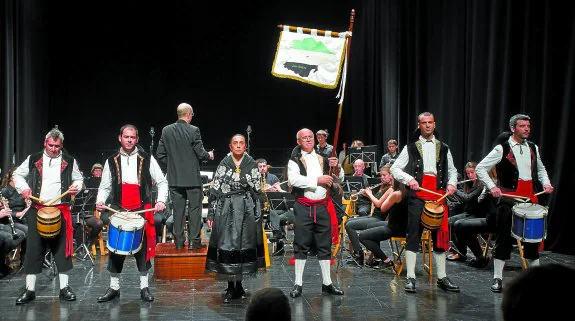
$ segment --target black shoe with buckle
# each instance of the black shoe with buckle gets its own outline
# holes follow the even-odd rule
[[[35,291],[32,291],[26,290],[17,298],[16,303],[16,305],[26,304],[35,299]]]
[[[333,295],[344,295],[344,291],[333,285],[333,283],[329,285],[323,285],[322,283],[322,292],[326,292]]]
[[[76,300],[76,296],[73,291],[72,291],[70,286],[66,286],[66,287],[60,290],[59,297],[61,300],[70,301],[74,301]]]
[[[502,279],[498,278],[494,278],[491,287],[491,291],[495,293],[501,293],[502,291]]]
[[[142,301],[146,302],[150,302],[154,301],[154,297],[151,293],[149,289],[149,287],[144,287],[146,288],[141,289],[141,297]]]
[[[404,289],[407,292],[411,293],[415,293],[416,291],[416,284],[415,286],[416,281],[415,278],[407,278],[406,283]]]
[[[228,289],[227,288],[223,297],[223,303],[230,303],[232,300],[234,296],[233,294],[234,290],[229,288]]]
[[[446,291],[453,292],[460,292],[460,290],[459,286],[455,285],[448,277],[444,277],[443,279],[438,279],[437,282],[437,286],[442,289]]]
[[[203,249],[207,247],[207,245],[199,242],[192,242],[188,247],[189,250],[194,250]]]
[[[110,301],[117,297],[119,298],[120,296],[120,290],[115,290],[111,288],[108,288],[106,292],[103,296],[97,298],[97,302],[101,303]]]
[[[293,289],[290,293],[290,297],[295,298],[300,297],[302,294],[302,286],[295,284],[297,285],[294,285]]]

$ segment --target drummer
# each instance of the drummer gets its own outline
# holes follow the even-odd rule
[[[408,214],[406,252],[406,258],[407,280],[404,288],[406,292],[416,293],[415,275],[416,253],[419,249],[422,234],[421,215],[426,201],[431,201],[439,199],[441,194],[446,192],[450,195],[456,192],[457,173],[449,147],[434,135],[436,125],[433,113],[425,112],[418,115],[418,129],[414,133],[412,141],[403,149],[391,168],[391,173],[395,179],[409,187],[407,194]],[[434,255],[437,269],[437,286],[445,291],[460,292],[459,286],[455,285],[446,275],[446,259],[445,252],[449,247],[449,239],[447,206],[444,206],[444,217],[440,228],[432,231]],[[434,192],[434,194],[420,190],[421,187]]]
[[[27,249],[24,264],[24,271],[26,275],[26,287],[23,293],[17,298],[16,303],[18,305],[27,303],[35,299],[35,289],[36,275],[42,272],[44,257],[48,247],[54,257],[59,274],[59,283],[60,287],[59,298],[66,301],[76,301],[76,296],[69,285],[67,271],[71,270],[73,266],[72,260],[73,246],[73,228],[70,210],[71,195],[75,195],[82,187],[83,177],[79,170],[77,161],[71,156],[62,152],[64,136],[60,130],[54,128],[45,136],[44,151],[29,155],[21,165],[14,171],[13,176],[16,190],[21,193],[24,198],[36,197],[47,202],[51,200],[57,199],[53,204],[61,213],[61,228],[59,234],[52,238],[43,238],[39,235],[36,222],[39,210],[45,207],[36,203],[30,208],[27,217],[28,223]],[[58,199],[65,192],[68,194]]]
[[[118,139],[122,148],[106,160],[96,201],[96,208],[100,211],[106,211],[104,204],[109,195],[111,199],[111,207],[121,211],[129,210],[133,211],[152,208],[152,185],[156,183],[158,190],[158,196],[155,205],[155,210],[159,212],[164,210],[168,191],[168,184],[155,158],[147,153],[143,148],[137,146],[139,138],[137,127],[128,124],[121,127]],[[143,216],[146,222],[144,229],[143,243],[140,251],[134,254],[140,276],[140,297],[145,302],[152,302],[154,298],[149,289],[148,282],[148,272],[151,267],[151,260],[155,254],[156,237],[153,212],[146,212]],[[110,252],[108,266],[111,276],[110,286],[104,295],[98,298],[98,302],[106,302],[120,296],[120,276],[126,256]]]
[[[494,275],[490,291],[497,293],[502,292],[502,280],[505,261],[509,259],[512,248],[511,228],[512,224],[512,208],[516,202],[514,198],[507,198],[502,194],[523,196],[529,198],[532,203],[538,203],[538,199],[534,194],[542,185],[544,193],[552,193],[553,189],[546,170],[541,159],[538,146],[532,142],[527,140],[531,132],[530,116],[522,114],[518,114],[511,117],[509,121],[510,132],[504,132],[499,136],[495,146],[492,150],[476,167],[477,176],[486,186],[493,198],[500,198],[497,204],[497,240],[493,251],[494,263]],[[524,243],[524,257],[531,267],[539,265],[539,243]],[[499,186],[492,180],[488,173],[495,165]]]

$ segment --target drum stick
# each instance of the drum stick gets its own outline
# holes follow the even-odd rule
[[[138,214],[148,212],[155,211],[155,208],[149,208],[151,209],[147,209],[133,212],[129,212],[129,213],[134,214]]]
[[[420,187],[419,189],[426,192],[439,196],[444,196],[441,194],[436,192]]]
[[[515,198],[527,200],[530,200],[530,198],[521,196],[508,194],[503,193],[500,195],[511,198]]]
[[[477,179],[466,179],[468,180],[463,180],[456,183],[456,185],[462,184],[468,182],[476,180]]]
[[[547,192],[544,191],[540,191],[542,192],[539,192],[533,195],[534,196],[538,196]]]
[[[30,195],[29,198],[37,202],[38,203],[43,204],[46,203],[42,200],[34,196]]]
[[[102,205],[102,207],[109,211],[116,213],[120,213],[120,211],[116,210],[105,205]]]
[[[450,194],[449,193],[445,193],[442,197],[435,201],[435,202],[439,203],[440,202],[446,197]]]
[[[69,190],[65,192],[56,198],[46,203],[45,205],[48,206],[52,205],[52,204],[68,194],[69,192]]]

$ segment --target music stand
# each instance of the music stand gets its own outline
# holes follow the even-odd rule
[[[274,167],[270,167],[268,171],[269,173],[273,174],[278,177],[278,178],[281,183],[284,179],[284,177],[283,176],[285,167],[278,167],[272,166]]]
[[[355,160],[359,159],[363,160],[366,166],[370,166],[372,170],[372,174],[376,172],[375,167],[377,167],[376,155],[377,153],[377,145],[367,145],[369,146],[355,147],[349,147],[348,150],[349,156],[349,160],[350,164],[354,164]]]
[[[94,257],[93,257],[85,243],[86,242],[85,219],[86,213],[93,213],[95,206],[95,193],[99,189],[95,188],[85,188],[77,194],[75,198],[71,207],[71,211],[72,213],[77,211],[78,214],[77,221],[81,226],[82,232],[82,237],[81,244],[76,247],[75,251],[79,260],[85,261],[88,256],[90,259],[93,266],[94,264]],[[82,217],[80,221],[80,216]]]
[[[270,203],[270,206],[272,210],[286,210],[286,211],[293,207],[295,200],[294,196],[289,193],[285,192],[266,192],[267,196]]]
[[[346,199],[349,199],[351,193],[357,192],[363,188],[364,188],[364,181],[363,177],[359,176],[345,176],[343,181],[344,197],[346,197]]]
[[[368,184],[369,185],[368,187],[374,186],[381,183],[381,178],[379,177],[374,177],[372,178],[367,178]]]

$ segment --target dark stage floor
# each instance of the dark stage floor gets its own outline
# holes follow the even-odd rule
[[[435,288],[436,277],[430,279],[423,271],[419,254],[417,269],[417,294],[404,293],[405,271],[401,277],[396,277],[392,270],[382,271],[346,265],[337,269],[336,264],[332,266],[332,279],[346,291],[343,298],[321,294],[321,274],[318,262],[314,257],[308,260],[304,274],[303,297],[291,300],[293,320],[501,320],[500,306],[502,294],[495,294],[490,291],[492,275],[492,263],[487,269],[479,270],[460,263],[448,262],[447,271],[450,278],[462,288],[461,293],[447,293]],[[210,280],[186,281],[150,281],[150,286],[156,299],[152,304],[143,303],[139,296],[139,279],[134,259],[126,260],[121,285],[121,299],[110,303],[97,303],[96,298],[104,294],[109,284],[109,275],[106,269],[107,257],[98,256],[93,267],[90,261],[76,260],[74,268],[70,274],[70,283],[78,298],[76,302],[61,302],[58,298],[58,281],[43,274],[38,276],[36,287],[37,300],[23,306],[16,306],[15,301],[25,285],[25,276],[21,273],[9,275],[0,280],[0,320],[7,320],[178,320],[243,320],[247,303],[238,300],[226,305],[222,304],[221,294],[227,283]],[[288,295],[293,285],[294,267],[289,264],[291,250],[283,257],[275,257],[267,273],[256,279],[243,281],[247,289],[253,290],[265,287],[278,287]],[[575,257],[543,252],[541,263],[555,262],[575,267]],[[504,284],[521,270],[520,260],[515,252],[512,261],[506,266]],[[389,253],[389,245],[385,241],[381,246]]]

